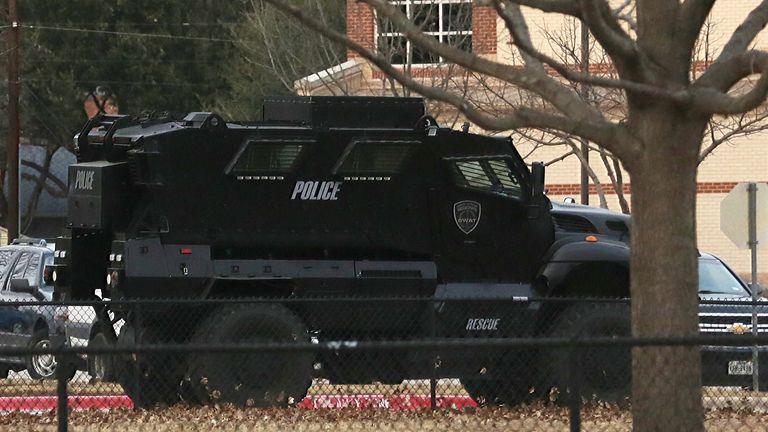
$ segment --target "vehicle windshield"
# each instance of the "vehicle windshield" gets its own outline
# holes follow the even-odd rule
[[[5,250],[0,250],[0,278],[5,275],[6,271],[15,251],[7,249]]]
[[[751,296],[741,283],[723,264],[716,260],[705,260],[699,260],[699,294],[722,294],[744,296]]]

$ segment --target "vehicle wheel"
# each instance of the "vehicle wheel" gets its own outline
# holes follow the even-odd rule
[[[55,379],[58,365],[56,358],[53,354],[38,354],[27,357],[27,371],[31,378],[35,380],[40,380]],[[30,341],[30,348],[39,349],[50,348],[51,344],[47,329],[41,329],[34,332]],[[70,364],[65,366],[67,368],[65,377],[69,380],[73,378],[76,372],[75,366]]]
[[[126,393],[137,408],[146,408],[158,405],[169,406],[180,402],[179,388],[183,374],[180,356],[171,354],[153,354],[155,353],[113,357],[113,372]],[[131,326],[125,325],[121,330],[118,340],[118,345],[129,347],[136,345],[135,329]],[[142,345],[163,342],[152,328],[142,328],[140,341]]]
[[[310,352],[254,352],[239,354],[204,354],[190,357],[187,379],[201,402],[217,401],[228,402],[241,406],[255,406],[260,407],[283,406],[298,403],[304,398],[311,383],[313,370],[314,354]],[[280,305],[269,305],[250,304],[246,305],[225,306],[216,310],[200,324],[191,341],[195,345],[231,343],[235,344],[279,342],[309,342],[307,328],[291,311]]]
[[[619,402],[627,400],[631,393],[632,372],[631,347],[590,347],[579,349],[573,357],[568,348],[546,350],[545,355],[545,364],[549,369],[546,379],[557,389],[557,402],[567,402],[567,395],[571,389],[571,368],[575,367],[573,379],[577,380],[579,394],[586,399],[595,399],[607,402]],[[622,303],[582,303],[572,305],[563,312],[549,334],[557,338],[626,337],[631,335],[630,305]]]
[[[114,360],[114,356],[102,354],[93,354],[88,356],[88,372],[93,379],[102,382],[113,382],[115,378],[114,368],[113,364]],[[96,347],[108,347],[110,344],[104,334],[100,332],[97,333],[89,340],[88,345],[89,348]]]
[[[496,364],[499,366],[494,367],[494,362],[490,363],[492,367],[487,376],[463,377],[461,382],[468,394],[481,406],[514,406],[531,401],[534,395],[535,376],[533,368],[536,362],[529,351],[518,353],[505,354]]]

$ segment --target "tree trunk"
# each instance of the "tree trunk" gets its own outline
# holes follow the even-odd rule
[[[632,132],[647,144],[646,149],[654,147],[659,151],[645,151],[643,156],[628,166],[632,179],[632,202],[633,216],[631,261],[632,333],[637,337],[698,335],[697,252],[695,219],[696,199],[696,165],[698,149],[706,120],[688,118],[672,108],[663,110],[656,107],[634,118]],[[632,407],[635,431],[703,431],[700,354],[698,347],[646,347],[633,349],[633,390]]]

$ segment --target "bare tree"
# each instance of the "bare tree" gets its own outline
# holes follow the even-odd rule
[[[490,116],[460,94],[444,89],[427,86],[405,74],[380,54],[327,27],[288,0],[266,0],[323,35],[354,50],[400,84],[423,96],[453,105],[472,122],[490,131],[529,128],[551,130],[582,137],[617,156],[632,178],[633,227],[631,261],[632,330],[635,337],[697,335],[697,251],[695,221],[696,177],[703,137],[713,116],[741,115],[759,108],[768,93],[768,53],[751,48],[752,41],[768,22],[768,0],[762,1],[732,34],[712,63],[694,79],[690,73],[697,41],[715,0],[635,0],[634,14],[613,10],[607,0],[490,0],[526,63],[522,68],[498,62],[436,40],[423,32],[397,7],[384,0],[363,0],[402,31],[411,43],[467,70],[511,84],[540,97],[542,102],[533,106],[514,106],[506,116]],[[635,431],[703,430],[700,355],[695,347],[642,347],[633,350],[633,410]],[[580,19],[588,28],[608,57],[617,76],[591,75],[571,67],[533,47],[520,5]],[[583,100],[571,87],[572,83],[585,83],[597,89],[621,91],[626,101],[626,114],[601,110]]]

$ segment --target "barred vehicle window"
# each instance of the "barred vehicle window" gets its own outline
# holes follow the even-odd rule
[[[521,188],[518,180],[510,168],[507,162],[503,160],[489,160],[488,163],[494,174],[499,181],[503,189],[509,193],[517,196],[521,196]]]
[[[353,144],[352,148],[345,153],[337,164],[337,168],[335,172],[343,175],[390,174],[394,174],[399,172],[410,157],[416,142],[359,141]]]
[[[466,51],[472,51],[472,3],[468,0],[396,0],[391,2],[396,7],[427,35],[434,37],[437,41],[454,46]],[[387,57],[394,64],[431,64],[443,62],[442,58],[408,41],[402,31],[386,18],[377,16],[377,34],[376,41],[378,51]]]
[[[249,141],[236,158],[228,172],[231,174],[245,174],[284,173],[292,171],[298,160],[304,147],[304,143],[296,142]]]
[[[463,185],[476,188],[486,189],[490,190],[492,188],[493,184],[490,178],[483,168],[479,161],[463,161],[461,162],[456,162],[456,167],[463,181]]]
[[[509,196],[519,198],[523,196],[522,188],[520,184],[520,180],[510,166],[508,161],[504,159],[496,159],[482,158],[484,159],[453,161],[451,164],[454,180],[457,186],[486,191],[500,193]]]

